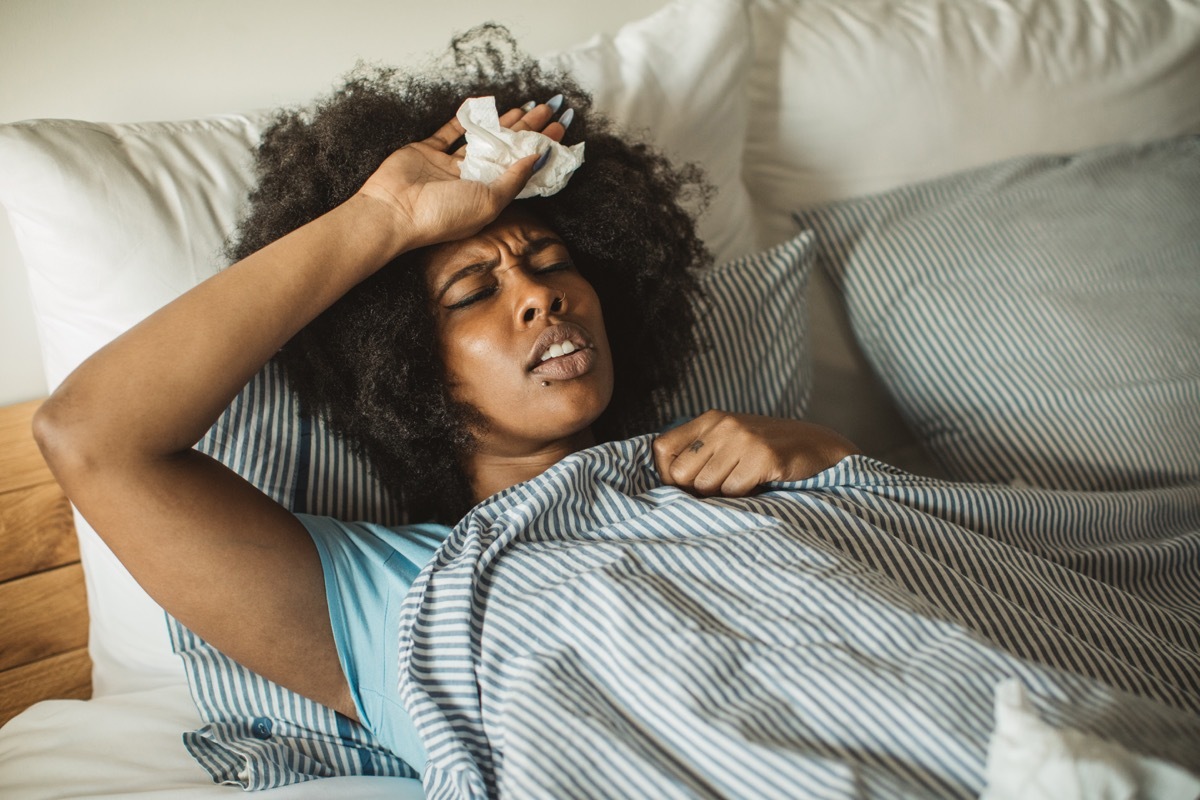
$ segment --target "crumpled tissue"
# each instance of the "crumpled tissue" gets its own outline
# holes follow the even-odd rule
[[[1178,766],[1156,758],[1138,755],[1117,744],[1074,729],[1053,727],[1040,719],[1020,684],[1015,679],[999,682],[996,691],[996,728],[989,744],[985,774],[988,785],[979,800],[1192,800],[1200,795],[1200,779]]]
[[[536,131],[513,131],[500,125],[494,97],[467,98],[455,115],[465,129],[466,147],[464,158],[459,165],[461,179],[490,183],[499,177],[508,167],[521,158],[545,151],[548,144],[550,154],[545,164],[529,180],[516,198],[553,195],[566,186],[573,172],[583,163],[584,144],[580,143],[567,147]]]

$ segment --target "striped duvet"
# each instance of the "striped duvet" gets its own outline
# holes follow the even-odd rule
[[[976,797],[981,790],[996,685],[1011,677],[1022,683],[1045,722],[1083,730],[1200,771],[1200,486],[1116,493],[1056,492],[923,479],[857,456],[805,482],[781,484],[754,498],[701,500],[657,483],[648,436],[585,450],[481,505],[463,520],[407,597],[400,639],[401,690],[430,755],[423,777],[428,797]]]

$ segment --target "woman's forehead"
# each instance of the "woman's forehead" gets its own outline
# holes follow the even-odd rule
[[[499,247],[519,253],[527,251],[533,243],[544,244],[546,239],[562,242],[556,232],[532,214],[509,208],[478,233],[466,238],[440,244],[430,248],[426,261],[426,272],[431,278],[443,271],[470,261],[479,256],[494,258]]]

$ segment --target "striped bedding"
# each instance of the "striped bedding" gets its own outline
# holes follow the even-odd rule
[[[411,775],[413,769],[383,748],[366,729],[248,670],[215,649],[167,615],[173,651],[180,656],[204,727],[184,735],[185,746],[215,781],[258,791],[314,778],[341,775]],[[681,390],[664,402],[663,419],[695,416],[712,408],[794,417],[803,415],[808,399],[807,306],[803,298],[813,259],[812,234],[802,233],[767,250],[724,263],[701,277],[707,299],[700,310],[697,334],[706,347],[698,355]],[[252,379],[196,448],[222,462],[289,510],[390,525],[405,521],[403,509],[383,488],[362,461],[318,419],[303,415],[279,365],[272,361]]]
[[[430,754],[423,777],[428,798],[529,797],[977,797],[981,789],[997,684],[1016,678],[1045,722],[1082,730],[1200,772],[1200,485],[1116,493],[1078,493],[947,482],[913,476],[865,457],[853,457],[805,482],[779,484],[754,498],[701,500],[657,483],[648,436],[586,450],[480,505],[460,523],[406,600],[400,638],[400,688]]]

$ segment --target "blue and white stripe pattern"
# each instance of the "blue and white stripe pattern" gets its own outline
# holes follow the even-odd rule
[[[325,775],[413,775],[407,764],[382,750],[365,729],[241,667],[168,616],[174,650],[183,658],[192,694],[207,726],[184,736],[186,746],[216,781],[258,790]],[[712,300],[701,314],[700,334],[709,345],[692,366],[686,386],[667,404],[669,417],[691,416],[713,408],[801,417],[806,406],[809,386],[804,293],[812,261],[811,234],[803,234],[770,250],[725,264],[702,276],[703,287]],[[294,511],[391,525],[404,521],[402,510],[386,494],[361,461],[317,419],[303,417],[279,367],[272,362],[253,379],[196,448],[232,468],[279,503]]]
[[[864,457],[852,457],[807,481],[779,485],[754,498],[701,500],[658,483],[648,436],[585,450],[480,505],[464,519],[414,584],[401,615],[400,690],[430,756],[422,777],[429,800],[493,797],[880,797],[977,797],[982,789],[996,684],[1011,677],[1023,684],[1046,723],[1080,729],[1200,772],[1200,485],[1115,493],[1076,493],[945,482],[910,475]]]
[[[343,775],[380,775],[416,777],[405,763],[380,746],[365,728],[248,670],[221,653],[167,615],[173,648],[182,657],[193,698],[206,724],[202,729],[184,734],[184,744],[217,783],[237,784],[247,789],[266,789],[319,777]],[[196,448],[233,469],[278,502],[295,511],[394,524],[400,521],[400,509],[342,442],[327,432],[322,423],[302,416],[279,366],[270,362],[246,387]]]
[[[281,366],[271,361],[252,379],[195,448],[226,465],[275,500],[294,512],[333,516],[342,519],[367,519],[388,525],[403,522],[401,509],[370,473],[366,465],[351,453],[347,445],[327,430],[322,420],[300,415],[298,400],[288,386]]]
[[[801,419],[807,410],[811,387],[811,359],[808,345],[806,289],[813,261],[813,235],[805,231],[792,239],[767,250],[729,261],[703,274],[700,284],[707,299],[698,312],[697,331],[702,349],[694,359],[684,383],[666,405],[666,419],[693,417],[712,409]]]
[[[381,745],[361,726],[327,708],[244,669],[176,622],[170,626],[174,648],[185,661],[195,701],[207,723],[202,729],[183,733],[184,746],[217,783],[238,785],[247,790],[272,788],[315,778],[354,775],[417,777],[417,773]]]
[[[857,340],[919,438],[955,477],[1066,489],[1136,489],[1200,479],[1200,137],[1192,136],[1137,145],[1118,145],[1071,156],[1026,157],[875,195],[796,213],[797,222],[817,233],[818,261],[842,289]]]

